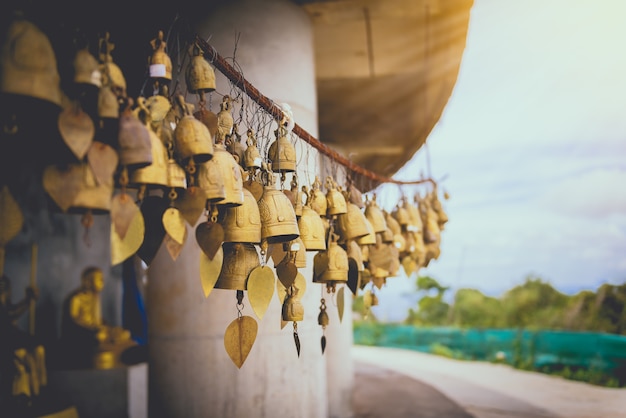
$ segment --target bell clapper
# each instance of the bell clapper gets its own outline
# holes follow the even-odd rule
[[[293,321],[293,335],[298,357],[300,356],[300,352],[301,346],[298,334],[298,330],[297,323],[296,321]]]

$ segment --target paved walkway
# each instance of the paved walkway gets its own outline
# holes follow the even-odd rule
[[[410,417],[491,418],[548,418],[557,417],[580,418],[626,418],[626,389],[604,388],[537,373],[517,370],[508,366],[481,362],[460,361],[408,350],[377,347],[354,346],[352,350],[356,370],[355,383],[354,410],[356,418],[406,418]]]

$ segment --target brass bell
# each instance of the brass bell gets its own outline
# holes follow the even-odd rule
[[[402,207],[407,211],[409,222],[406,227],[408,231],[417,232],[421,232],[423,229],[423,222],[419,207],[419,196],[416,195],[416,205],[412,205],[406,198]]]
[[[348,258],[354,259],[358,268],[359,273],[364,270],[363,251],[356,241],[351,240],[346,243],[347,248],[347,252]]]
[[[204,57],[202,51],[195,43],[192,48],[192,58],[187,68],[185,75],[185,79],[188,91],[191,93],[200,95],[200,99],[202,102],[204,93],[211,92],[216,89],[216,84],[215,73],[212,67]]]
[[[170,121],[173,125],[175,121],[175,116],[170,112],[172,109],[172,105],[169,99],[163,95],[157,94],[147,98],[143,102],[150,115],[151,123],[156,133],[157,127],[161,127],[164,120],[169,119],[166,125],[170,130],[174,130],[170,124]]]
[[[223,246],[224,257],[221,271],[214,287],[220,289],[247,290],[247,280],[252,270],[260,265],[260,258],[255,246],[247,243],[224,243]]]
[[[216,143],[224,143],[227,137],[231,135],[234,124],[234,120],[231,113],[231,109],[232,105],[230,96],[225,95],[220,105],[221,109],[217,115],[217,134]]]
[[[247,142],[246,140],[247,147],[244,153],[243,163],[243,167],[248,170],[253,169],[260,169],[263,161],[257,146],[257,141],[252,131],[249,129],[247,132]]]
[[[119,119],[119,104],[117,96],[112,91],[110,86],[104,86],[99,89],[98,98],[98,116],[103,119]]]
[[[131,176],[129,185],[136,187],[142,185],[162,187],[167,187],[169,183],[168,176],[168,152],[164,145],[157,135],[150,129],[148,129],[151,147],[152,162],[150,165],[134,170]]]
[[[197,171],[198,185],[205,193],[209,202],[216,202],[223,201],[226,196],[225,186],[221,167],[217,159],[214,158],[197,166]]]
[[[338,231],[342,239],[346,241],[355,239],[370,234],[366,222],[366,218],[363,212],[353,203],[347,203],[347,213],[338,215],[337,220],[337,225]]]
[[[326,180],[327,194],[326,193],[327,206],[327,210],[326,214],[329,216],[339,215],[342,214],[346,214],[348,210],[346,201],[344,196],[340,191],[336,189],[336,185],[332,178],[333,177],[328,176]]]
[[[325,217],[327,212],[327,201],[326,196],[322,193],[321,188],[321,181],[317,175],[312,186],[307,203],[311,208],[321,216]]]
[[[394,240],[394,236],[392,230],[389,228],[386,229],[386,230],[381,233],[380,234],[382,238],[382,242],[386,244],[393,244]]]
[[[243,168],[244,148],[241,142],[241,136],[238,131],[238,125],[234,124],[233,128],[233,132],[231,136],[226,140],[226,148],[229,153],[231,153],[239,165]]]
[[[356,239],[357,243],[362,246],[367,245],[371,245],[376,244],[376,234],[370,221],[366,218],[366,225],[368,229],[369,233],[366,235],[362,237]]]
[[[314,258],[313,275],[313,282],[318,283],[326,283],[347,282],[349,266],[347,252],[334,241],[328,242],[328,249],[317,253]]]
[[[449,221],[448,217],[442,206],[441,202],[438,198],[436,189],[430,194],[431,202],[431,206],[436,213],[438,218],[439,229],[442,230],[444,229],[444,225]]]
[[[200,163],[210,160],[214,154],[213,139],[207,127],[190,113],[182,95],[177,96],[177,103],[184,115],[177,124],[174,133],[175,154],[185,165],[192,157],[196,163]]]
[[[277,138],[270,146],[268,152],[268,159],[272,165],[272,170],[275,172],[294,172],[296,169],[296,153],[294,145],[289,140],[287,137],[287,131],[284,127],[280,126],[277,131],[274,132]]]
[[[107,32],[104,37],[100,39],[99,47],[100,49],[100,70],[102,77],[102,86],[109,86],[117,97],[126,97],[126,92],[127,86],[125,78],[120,68],[113,61],[111,54],[114,48],[114,44],[110,42],[110,34]]]
[[[169,157],[167,165],[168,182],[167,185],[169,188],[180,189],[186,189],[187,187],[186,174],[183,168],[177,163],[175,159]]]
[[[353,183],[350,183],[347,190],[348,194],[348,198],[346,200],[351,203],[355,204],[358,208],[363,209],[364,207],[363,199],[361,193],[356,187]]]
[[[325,241],[326,231],[323,222],[319,215],[307,205],[305,205],[302,210],[302,215],[298,220],[298,227],[302,241],[307,251],[321,251],[326,250],[326,239]]]
[[[402,206],[398,205],[393,209],[392,216],[400,226],[402,228],[406,229],[410,222],[408,211]],[[403,200],[405,200],[404,197]]]
[[[77,51],[73,62],[74,72],[74,83],[90,85],[100,88],[102,85],[102,75],[99,69],[99,65],[95,57],[91,54],[87,48],[84,48]]]
[[[237,206],[243,204],[244,198],[243,189],[242,169],[231,154],[226,150],[223,144],[218,143],[214,145],[214,152],[212,160],[214,160],[218,165],[224,185],[225,196],[223,200],[218,201],[217,204],[221,206]]]
[[[9,26],[5,34],[5,41],[1,48],[0,55],[0,92],[32,97],[50,102],[58,106],[62,106],[62,93],[60,87],[60,78],[57,68],[56,56],[48,38],[35,24],[23,19],[15,19]]]
[[[224,231],[224,242],[260,243],[261,239],[261,223],[258,204],[251,192],[246,189],[243,190],[244,198],[243,204],[239,206],[227,207],[225,213],[222,223]]]
[[[376,202],[376,195],[374,195],[372,199],[366,201],[365,215],[372,225],[375,233],[384,232],[387,228],[386,222],[382,210],[378,206]]]
[[[291,286],[288,292],[282,307],[282,320],[287,322],[300,321],[304,320],[304,308],[299,298],[297,297],[299,292],[295,286]]]
[[[423,231],[424,243],[427,244],[439,242],[440,238],[440,232],[437,213],[431,206],[427,199],[425,197],[420,203],[420,208],[422,215],[422,220],[424,224]]]
[[[390,229],[393,234],[393,235],[400,234],[401,234],[402,230],[400,225],[396,219],[388,212],[384,210],[383,209],[383,213],[387,227]]]
[[[324,327],[328,326],[329,322],[329,317],[327,311],[326,313],[326,309],[321,309],[319,314],[318,315],[318,325]]]
[[[294,262],[297,268],[305,268],[307,264],[306,253],[306,248],[301,238],[299,237],[295,239],[295,240],[288,244],[288,250],[296,253]]]
[[[153,49],[153,53],[149,61],[149,73],[150,77],[164,83],[171,81],[172,77],[172,63],[170,58],[166,52],[166,47],[167,45],[163,38],[164,36],[163,32],[159,30],[157,37],[150,42]]]
[[[291,203],[285,194],[277,190],[271,184],[265,186],[263,194],[258,202],[262,228],[261,229],[262,240],[266,240],[270,244],[296,240],[300,234],[294,209]]]
[[[165,149],[156,135],[144,124],[128,110],[123,112],[119,119],[118,142],[118,152],[120,164],[133,169],[147,166],[153,163],[153,154],[152,145],[154,141],[160,149],[156,150],[161,155]],[[103,87],[101,91],[109,89],[108,87]],[[162,163],[166,163],[163,159]]]

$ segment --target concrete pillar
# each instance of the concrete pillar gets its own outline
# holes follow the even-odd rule
[[[172,261],[163,245],[148,270],[147,305],[149,320],[149,413],[151,417],[246,417],[257,416],[280,417],[328,417],[326,365],[319,346],[321,330],[317,323],[320,289],[311,283],[313,253],[308,253],[308,267],[302,271],[309,282],[302,301],[305,309],[305,319],[298,326],[302,350],[298,359],[292,336],[292,324],[280,328],[281,306],[275,294],[263,320],[259,322],[245,297],[243,314],[254,317],[259,324],[258,336],[251,352],[241,369],[237,369],[226,353],[223,342],[224,332],[229,323],[237,317],[235,291],[214,289],[206,300],[203,295],[199,277],[199,249],[194,238],[194,228],[189,227],[187,241],[177,261]],[[238,36],[236,59],[246,78],[262,92],[277,103],[288,102],[293,110],[296,121],[312,133],[317,135],[317,122],[312,32],[308,18],[302,9],[287,0],[266,1],[238,0],[223,3],[195,24],[196,30],[224,56],[232,56]],[[301,152],[299,177],[302,185],[307,181],[305,170],[315,171],[317,154],[296,143],[296,148]],[[221,94],[229,94],[229,83],[218,72],[217,91],[212,98],[214,113]]]

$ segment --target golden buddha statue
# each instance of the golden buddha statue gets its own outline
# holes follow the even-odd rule
[[[28,309],[31,302],[38,298],[38,290],[34,287],[27,287],[25,296],[19,303],[12,304],[11,285],[9,279],[3,275],[0,280],[0,374],[2,385],[0,392],[0,405],[8,406],[9,410],[16,407],[26,407],[30,406],[34,398],[40,395],[40,391],[47,383],[47,373],[45,363],[45,350],[42,344],[33,336],[17,327],[16,322]]]
[[[81,275],[81,285],[66,298],[63,308],[61,335],[61,347],[65,365],[71,367],[104,369],[118,366],[121,362],[120,357],[125,350],[136,345],[131,338],[130,332],[122,328],[105,324],[102,319],[101,311],[100,294],[104,285],[104,278],[102,270],[96,267],[87,267]]]

